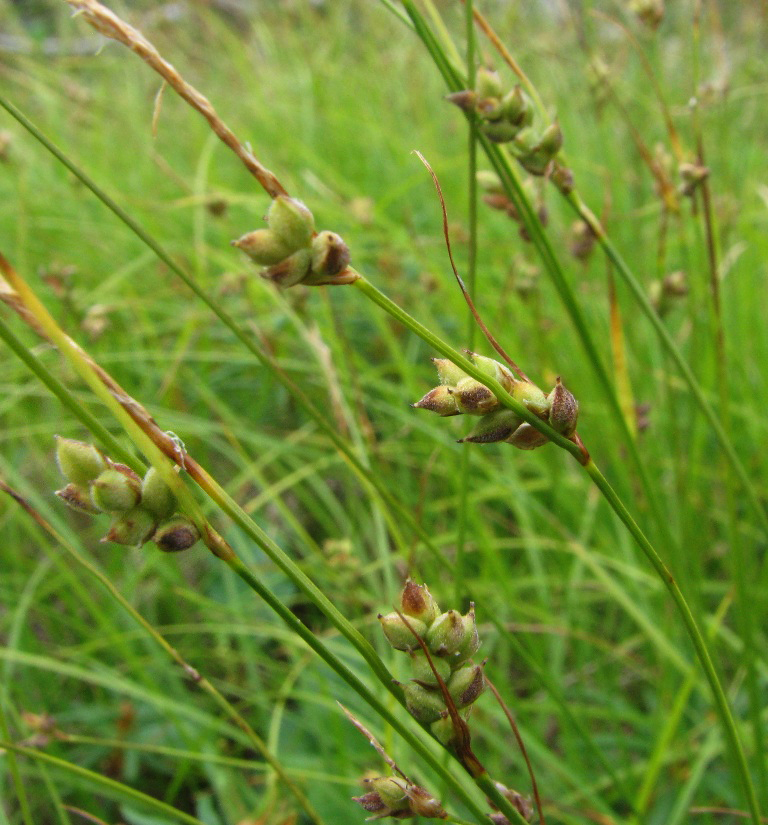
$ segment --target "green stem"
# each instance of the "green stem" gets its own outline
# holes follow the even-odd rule
[[[40,761],[72,774],[109,792],[113,795],[118,795],[180,822],[190,825],[205,825],[200,820],[157,799],[149,796],[129,786],[37,749],[20,746],[8,741],[0,741],[0,747],[16,754],[26,756],[33,760]]]
[[[597,219],[582,200],[575,190],[566,199],[577,214],[590,225],[606,255],[615,267],[616,271],[629,289],[644,315],[650,322],[663,346],[675,364],[696,402],[712,429],[728,461],[736,474],[759,521],[764,532],[768,535],[768,515],[747,472],[713,406],[709,403],[690,366],[683,356],[671,334],[653,307],[647,295],[610,239],[605,233]]]
[[[728,701],[711,659],[708,648],[687,602],[675,579],[615,492],[591,459],[584,468],[616,514],[624,524],[668,590],[682,618],[711,689],[720,720],[738,769],[753,821],[757,825],[761,823],[760,810],[745,755]]]

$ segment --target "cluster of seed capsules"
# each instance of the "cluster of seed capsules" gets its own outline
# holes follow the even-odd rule
[[[233,241],[232,245],[242,250],[256,263],[262,267],[260,275],[284,289],[299,284],[311,286],[347,284],[356,280],[360,276],[348,267],[350,256],[348,247],[338,234],[328,230],[316,232],[313,214],[300,200],[281,195],[273,199],[266,217],[267,227],[254,230]]]
[[[531,450],[546,444],[548,440],[546,436],[512,410],[501,406],[496,396],[488,387],[470,376],[447,359],[432,359],[437,368],[440,384],[412,406],[434,412],[443,417],[465,414],[479,416],[479,421],[470,433],[460,442],[479,443],[507,442],[520,449]],[[501,384],[503,388],[527,409],[566,438],[571,438],[575,432],[578,418],[579,404],[558,378],[555,386],[548,395],[531,382],[516,378],[507,366],[490,358],[474,353],[469,353],[477,368]]]
[[[555,159],[563,144],[563,136],[559,124],[556,120],[544,126],[538,126],[532,101],[519,84],[506,92],[500,76],[496,71],[481,66],[476,73],[475,89],[453,93],[446,98],[466,112],[474,112],[478,119],[480,128],[484,135],[493,142],[508,145],[512,153],[523,168],[532,175],[539,176],[547,175],[565,195],[573,190],[573,176],[571,170],[557,163]]]
[[[402,686],[409,711],[417,720],[429,726],[434,736],[445,744],[450,744],[456,738],[454,728],[438,676],[445,686],[456,708],[465,718],[469,713],[470,707],[486,688],[482,665],[475,665],[469,661],[479,648],[480,644],[473,605],[465,616],[454,610],[442,612],[426,586],[408,580],[401,594],[398,611],[378,616],[387,639],[394,649],[406,652],[411,660],[413,679]],[[428,656],[419,641],[423,640]]]
[[[201,537],[197,528],[186,516],[176,512],[176,500],[171,490],[154,468],[150,467],[142,479],[127,465],[114,462],[94,445],[57,436],[56,458],[59,468],[68,483],[55,494],[74,510],[94,515],[105,513],[112,517],[110,528],[101,541],[137,547],[151,540],[164,552],[178,552],[189,548]]]

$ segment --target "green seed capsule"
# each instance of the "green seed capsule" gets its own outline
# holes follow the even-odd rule
[[[175,497],[171,490],[154,467],[150,467],[145,474],[141,487],[141,505],[159,519],[166,519],[174,512],[176,505]]]
[[[109,531],[100,541],[105,542],[112,542],[126,546],[137,547],[143,545],[151,536],[155,527],[155,521],[153,516],[140,506],[121,515],[113,521]]]
[[[414,636],[414,632],[422,639],[427,631],[427,625],[423,622],[416,618],[408,617],[408,626],[396,612],[385,615],[379,614],[378,618],[381,623],[383,632],[393,648],[397,650],[409,650],[419,647],[419,643]]]
[[[278,263],[289,256],[293,250],[272,229],[258,229],[244,235],[231,244],[246,253],[252,260],[261,265],[273,265]]]
[[[108,467],[108,461],[102,452],[94,445],[71,439],[56,436],[56,457],[59,468],[63,476],[69,481],[76,485],[86,485],[93,480],[104,470]]]
[[[294,251],[307,246],[310,242],[314,233],[314,218],[311,212],[301,201],[285,196],[278,196],[272,200],[267,217],[268,226],[290,250]]]
[[[141,494],[141,482],[138,476],[124,465],[115,465],[105,470],[92,482],[90,490],[93,504],[100,510],[107,512],[126,512],[134,508],[139,502]]]

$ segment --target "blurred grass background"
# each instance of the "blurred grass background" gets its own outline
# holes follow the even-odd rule
[[[274,291],[228,244],[259,224],[269,201],[196,115],[167,90],[152,132],[158,78],[117,43],[104,44],[61,2],[0,3],[0,80],[4,94],[163,244],[309,394],[452,560],[462,488],[468,492],[467,577],[460,591],[476,603],[490,675],[516,713],[552,822],[626,822],[645,780],[650,783],[642,822],[736,821],[708,810],[744,807],[703,682],[663,588],[570,458],[551,447],[525,454],[497,445],[474,449],[462,465],[464,418],[442,420],[408,408],[435,383],[430,350],[348,289]],[[577,184],[648,291],[672,272],[685,272],[688,294],[669,303],[664,318],[713,403],[730,405],[734,443],[765,501],[766,225],[765,4],[702,3],[698,68],[691,24],[699,3],[673,3],[654,34],[622,3],[488,3],[482,9],[560,120]],[[455,606],[456,581],[409,535],[410,553],[394,546],[381,504],[368,498],[339,455],[281,387],[93,196],[4,112],[0,116],[0,251],[35,285],[58,320],[209,469],[375,644],[398,678],[408,678],[403,660],[382,644],[375,614],[390,608],[408,571],[427,582],[443,607]],[[466,309],[450,275],[432,183],[411,149],[426,155],[443,185],[458,262],[467,248],[467,130],[416,37],[381,4],[354,1],[230,3],[115,4],[215,105],[224,119],[318,220],[346,238],[357,269],[454,346],[466,345]],[[303,815],[241,735],[67,553],[8,499],[0,502],[3,573],[0,579],[1,701],[9,736],[143,791],[209,824],[304,822]],[[629,297],[617,286],[632,393],[645,408],[638,447],[664,509],[664,525],[649,512],[594,375],[532,250],[505,216],[483,208],[479,232],[478,305],[488,325],[533,379],[548,387],[559,374],[581,402],[580,434],[613,484],[621,491],[697,610],[739,719],[756,780],[765,775],[744,688],[744,640],[734,599],[733,536],[741,543],[757,633],[750,649],[765,700],[765,544],[708,428]],[[348,690],[237,581],[199,547],[176,558],[98,543],[106,524],[65,512],[51,494],[60,485],[51,436],[88,436],[8,352],[0,361],[0,474],[115,583],[137,609],[246,715],[327,821],[361,822],[365,815],[350,800],[364,771],[383,766],[334,705],[347,703],[380,735],[405,772],[428,785],[429,779]],[[660,106],[639,54],[649,61],[687,150],[695,152],[696,125],[690,100],[697,96],[715,211],[730,397],[720,397],[703,221],[686,200],[663,236],[660,200],[631,132],[658,156],[671,151]],[[22,758],[18,765],[37,823],[83,821],[67,805],[109,822],[172,822],[57,766]],[[610,364],[608,269],[599,252],[580,262],[569,253],[573,217],[551,187],[543,190],[552,240]],[[527,772],[489,696],[473,713],[474,746],[496,778],[527,792]],[[328,631],[325,619],[212,508],[209,515],[236,549],[309,626],[365,677],[364,665]],[[47,347],[19,326],[18,333],[112,430],[116,426]],[[0,823],[24,822],[10,776],[0,772]],[[624,783],[618,787],[562,713],[561,697]],[[584,44],[603,60],[620,108],[592,83]],[[529,660],[508,646],[486,622],[492,614],[513,631]],[[437,3],[455,37],[462,39],[461,4]],[[480,54],[504,71],[487,42],[479,40]],[[739,516],[735,530],[728,522],[729,495]]]

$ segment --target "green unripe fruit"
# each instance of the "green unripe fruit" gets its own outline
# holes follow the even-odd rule
[[[90,490],[92,503],[100,510],[107,512],[126,512],[132,509],[138,504],[141,494],[141,482],[137,475],[123,465],[115,465],[105,470],[92,482]]]
[[[292,252],[308,245],[314,233],[314,218],[311,212],[301,201],[282,195],[273,199],[267,217],[268,226],[288,248]]]
[[[283,288],[288,288],[302,282],[310,272],[311,252],[309,248],[302,248],[278,263],[266,269],[261,273],[263,277]]]
[[[76,485],[86,485],[93,480],[104,470],[108,467],[108,462],[104,454],[93,445],[79,441],[56,436],[56,459],[62,475],[69,481]]]
[[[165,519],[172,515],[176,506],[176,500],[171,490],[154,467],[150,467],[143,478],[141,486],[141,505],[159,519]]]
[[[431,667],[429,660],[421,648],[415,648],[410,654],[412,669],[412,673],[414,680],[432,687],[437,687],[439,684]],[[432,665],[439,676],[445,682],[449,679],[451,672],[451,665],[447,660],[434,656],[432,659]]]
[[[551,404],[547,397],[542,390],[532,383],[525,381],[517,381],[514,385],[511,393],[514,398],[539,417],[544,418],[549,414]]]
[[[477,69],[476,76],[475,91],[478,98],[481,99],[492,97],[501,97],[503,90],[501,77],[495,70],[482,66]]]
[[[507,367],[494,359],[474,353],[470,353],[473,361],[481,372],[491,378],[497,381],[503,386],[505,390],[510,391],[515,382],[515,378]]]
[[[418,619],[411,617],[407,617],[408,625],[407,627],[401,616],[394,612],[385,616],[380,613],[378,617],[387,640],[395,650],[409,650],[420,647],[414,632],[422,639],[427,631],[427,625]]]
[[[121,515],[113,521],[109,531],[100,541],[105,542],[111,542],[127,546],[136,547],[143,545],[150,537],[155,527],[155,521],[153,516],[141,507],[137,507]]]
[[[441,691],[430,690],[413,682],[404,685],[404,694],[408,710],[417,720],[425,724],[436,721],[445,710],[445,704]]]
[[[447,656],[456,652],[464,641],[465,631],[461,614],[455,610],[450,610],[437,617],[428,630],[425,640],[431,653],[440,656]]]
[[[273,230],[261,228],[248,233],[236,240],[231,244],[246,253],[252,260],[261,265],[275,265],[290,255],[293,251]]]
[[[437,370],[440,384],[448,386],[455,387],[461,380],[470,377],[465,372],[448,359],[434,358],[432,360]]]
[[[384,805],[391,811],[406,810],[409,806],[409,799],[406,793],[408,785],[406,781],[397,777],[379,777],[368,781],[367,784],[379,797]]]

